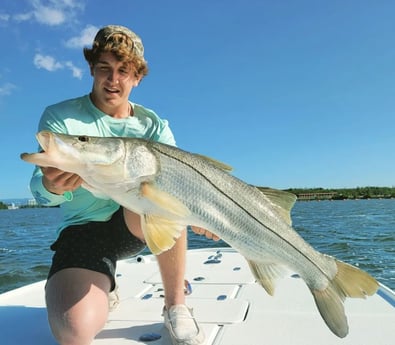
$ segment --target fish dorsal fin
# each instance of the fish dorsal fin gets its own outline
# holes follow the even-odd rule
[[[275,282],[278,278],[283,277],[286,271],[284,267],[279,264],[273,263],[258,263],[254,261],[248,260],[247,261],[252,272],[257,281],[266,291],[269,295],[273,296],[275,288]]]
[[[176,240],[181,234],[185,227],[182,222],[177,220],[185,219],[190,213],[189,209],[181,202],[176,198],[165,192],[156,188],[152,183],[142,183],[140,187],[140,195],[145,198],[155,205],[166,214],[167,213],[168,217],[162,215],[152,214],[146,214],[142,217],[141,222],[142,228],[146,242],[153,254],[157,255],[169,249],[174,245]]]
[[[204,160],[210,163],[220,169],[224,171],[229,172],[233,170],[234,169],[230,166],[222,162],[210,157],[203,155],[199,154],[195,154],[195,155]]]
[[[147,215],[143,215],[141,221],[141,225],[145,240],[149,248],[154,255],[158,255],[163,252],[173,247],[177,239],[185,228],[186,227],[182,225],[173,220],[161,216]]]
[[[266,187],[257,187],[272,203],[276,208],[279,214],[286,220],[287,224],[291,226],[292,222],[290,212],[296,201],[297,197],[293,194],[288,192],[270,188]]]

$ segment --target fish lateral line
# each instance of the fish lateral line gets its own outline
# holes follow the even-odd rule
[[[202,177],[213,187],[221,194],[229,200],[235,205],[246,213],[250,217],[256,221],[256,222],[278,238],[283,241],[287,244],[297,252],[301,254],[304,258],[320,271],[327,279],[329,281],[334,278],[328,276],[324,270],[320,267],[311,259],[306,254],[302,252],[291,242],[282,236],[271,228],[264,225],[262,221],[261,221],[236,201],[229,195],[222,190],[218,188],[216,184],[213,182],[205,175],[194,167],[193,165],[178,158],[161,149],[157,146],[153,142],[151,148],[159,153],[164,155],[170,159],[175,160],[184,165],[190,168]],[[218,167],[211,163],[215,168],[231,176],[235,179],[237,179],[235,176],[231,175],[228,171],[224,171]],[[195,154],[179,149],[180,150],[189,155],[193,155]],[[262,194],[266,194],[264,192],[259,190]],[[203,156],[197,155],[201,158]],[[250,188],[256,188],[255,186]],[[166,145],[172,148],[174,148],[170,146]]]

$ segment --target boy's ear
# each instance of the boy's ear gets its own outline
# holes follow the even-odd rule
[[[138,86],[141,81],[143,77],[143,75],[139,75],[141,76],[137,76],[134,84],[134,87]]]

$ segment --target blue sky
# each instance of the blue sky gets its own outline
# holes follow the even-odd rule
[[[90,43],[97,29],[110,23],[128,26],[142,37],[150,69],[150,73],[133,93],[130,100],[155,110],[161,116],[169,120],[180,148],[211,156],[234,167],[234,175],[249,183],[277,188],[308,187],[338,188],[364,186],[395,186],[394,138],[395,118],[395,1],[325,0],[203,0],[199,1],[177,0],[112,0],[2,0],[0,11],[0,34],[2,41],[0,72],[0,142],[2,163],[0,183],[0,199],[30,197],[28,186],[33,167],[19,159],[19,153],[37,151],[35,135],[40,115],[47,105],[89,93],[92,81],[81,49]]]

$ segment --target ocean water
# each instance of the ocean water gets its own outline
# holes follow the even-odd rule
[[[390,288],[395,289],[395,199],[360,200],[297,202],[292,211],[293,226],[304,238],[308,242],[318,250],[364,269]],[[45,279],[50,264],[52,253],[49,249],[50,244],[55,240],[56,235],[55,230],[60,220],[61,212],[59,208],[35,208],[31,209],[0,210],[0,293],[34,282]],[[189,237],[189,248],[197,248],[205,246],[216,247],[227,245],[223,241],[213,242],[192,233]]]

